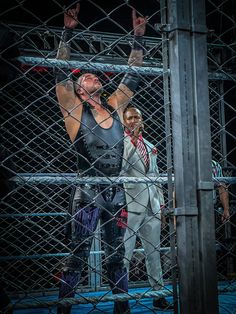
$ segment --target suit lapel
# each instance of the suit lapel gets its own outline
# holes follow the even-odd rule
[[[126,163],[128,168],[129,166],[133,156],[136,152],[137,155],[136,156],[137,162],[142,163],[144,170],[144,172],[148,172],[149,168],[151,167],[152,157],[152,145],[150,145],[150,143],[144,139],[144,143],[146,148],[149,160],[149,162],[148,167],[147,167],[143,157],[138,148],[136,147],[135,147],[131,141],[131,140],[130,136],[126,135],[124,139],[125,143],[126,146],[127,144],[124,156]]]
[[[128,135],[125,135],[124,140],[125,147],[123,159],[123,171],[125,172],[129,171],[129,168],[132,167],[132,160],[134,155],[136,151],[136,147],[132,144],[131,139]]]
[[[147,168],[144,160],[138,148],[134,146],[131,140],[130,136],[126,136],[125,138],[125,142],[126,140],[128,146],[125,148],[129,148],[126,150],[126,154],[124,156],[127,165],[130,166],[130,162],[131,162],[133,167],[135,167],[135,164],[139,163],[139,166],[137,167],[140,167],[140,162],[143,166],[143,170],[141,171],[146,172],[147,170]],[[132,157],[135,155],[136,155],[135,160],[132,161]]]
[[[131,139],[127,134],[124,139],[125,142],[128,148],[127,150],[126,148],[126,156],[123,157],[127,160],[130,160],[133,155],[136,151],[136,147],[132,144]]]

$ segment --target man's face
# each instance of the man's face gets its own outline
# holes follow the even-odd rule
[[[125,129],[131,133],[134,134],[134,133],[139,134],[141,131],[142,133],[143,126],[143,122],[141,112],[136,108],[130,108],[126,110],[123,117],[124,121]]]
[[[97,93],[101,94],[102,92],[102,85],[98,77],[95,75],[91,73],[85,73],[78,79],[77,83],[76,90],[79,95],[83,95],[88,94],[93,95],[91,94]]]

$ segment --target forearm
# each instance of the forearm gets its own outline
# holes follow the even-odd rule
[[[64,29],[62,33],[61,39],[57,53],[57,59],[64,60],[69,60],[70,58],[71,49],[70,44],[71,39],[73,35],[73,30],[68,28],[64,28]]]
[[[70,58],[70,51],[71,53],[70,45],[70,41],[72,37],[73,33],[73,31],[72,29],[64,28],[63,32],[62,33],[61,39],[57,53],[57,59],[62,60],[69,60]],[[56,84],[67,84],[67,82],[70,78],[70,71],[68,67],[64,68],[55,67]]]
[[[126,73],[123,78],[116,91],[110,96],[109,100],[109,104],[119,111],[118,112],[122,120],[123,111],[124,109],[130,101],[134,94],[139,84],[139,74],[134,72],[130,73]],[[145,33],[147,18],[137,17],[135,8],[134,10],[133,8],[132,15],[134,34],[134,39],[131,52],[128,61],[128,66],[141,66],[143,62],[143,36]]]
[[[143,55],[144,45],[143,36],[134,36],[134,38],[132,48],[128,61],[128,65],[133,66],[142,66],[143,62]]]
[[[228,211],[229,209],[229,197],[228,192],[224,186],[220,186],[222,187],[219,187],[219,194],[221,203],[223,207],[224,211]]]
[[[141,66],[143,62],[143,40],[142,36],[134,36],[134,39],[131,53],[129,58],[128,63],[131,66]],[[138,73],[126,73],[124,77],[121,82],[123,84],[128,87],[128,89],[134,93],[139,84],[139,77]]]
[[[62,111],[64,118],[71,116],[70,111],[73,111],[75,107],[75,100],[74,85],[72,80],[70,76],[71,72],[68,66],[66,67],[56,67],[54,70],[56,82],[56,92],[57,98],[59,102],[61,111]],[[70,41],[72,37],[73,33],[72,29],[65,28],[62,33],[61,39],[58,50],[57,55],[57,59],[64,60],[70,60]]]

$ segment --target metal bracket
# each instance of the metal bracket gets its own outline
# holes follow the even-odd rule
[[[205,34],[209,33],[209,30],[204,26],[206,25],[193,25],[178,23],[180,24],[164,24],[156,23],[154,26],[156,31],[170,33],[177,30],[182,31],[186,31],[192,33]]]
[[[169,209],[171,208],[162,208],[162,215],[166,216],[167,217],[173,216],[174,214],[174,209],[173,208]]]
[[[214,188],[214,183],[211,181],[200,181],[199,180],[197,189],[200,190],[213,190]]]
[[[174,215],[177,216],[198,216],[198,207],[192,206],[188,206],[184,207],[179,207],[174,209]]]

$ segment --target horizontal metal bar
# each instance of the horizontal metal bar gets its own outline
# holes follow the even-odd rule
[[[68,256],[71,254],[69,253],[49,253],[47,254],[42,254],[26,255],[4,256],[0,256],[0,261],[19,260],[29,260],[45,258],[64,257]],[[162,247],[158,250],[162,253],[165,254],[170,252],[171,251],[171,247]],[[98,255],[105,254],[105,251],[101,250],[93,251],[92,249],[90,252],[90,255]],[[143,248],[138,248],[140,249],[134,249],[134,253],[137,252],[145,252]],[[220,245],[216,243],[216,250],[221,250],[221,246]],[[175,250],[177,249],[175,246]]]
[[[21,56],[16,59],[21,63],[32,66],[43,66],[49,68],[57,67],[62,68],[79,69],[89,71],[99,71],[117,73],[137,73],[145,75],[159,76],[163,74],[163,68],[153,65],[155,64],[150,64],[150,66],[146,66],[138,67],[120,64],[105,63],[106,60],[101,60],[104,62],[94,62],[88,61],[88,62],[73,60],[68,61],[60,60],[53,58],[45,58],[29,56]],[[226,73],[224,70],[224,73],[220,72],[209,72],[208,75],[209,80],[236,80],[236,75],[231,73]],[[168,74],[170,71],[168,68]]]
[[[65,257],[71,255],[68,253],[49,253],[47,254],[42,254],[24,255],[18,255],[12,256],[14,255],[8,256],[0,256],[0,261],[20,260],[27,260],[42,259],[46,258],[61,257]],[[91,253],[92,255],[92,252]]]
[[[28,56],[21,56],[16,59],[20,62],[32,66],[43,66],[51,68],[56,67],[72,69],[76,69],[92,71],[114,72],[115,73],[137,73],[145,75],[162,75],[163,69],[155,66],[149,67],[141,67],[125,65],[112,64],[108,64],[88,61],[88,62],[72,60],[69,61],[61,60],[54,58],[44,58]]]
[[[76,184],[109,184],[132,183],[144,183],[161,184],[165,184],[169,181],[166,173],[162,173],[159,177],[125,177],[121,176],[117,177],[80,177],[75,173],[18,173],[10,179],[18,184],[26,184],[30,185],[41,184],[51,184],[62,185],[67,184],[65,185]],[[236,177],[216,177],[212,179],[216,186],[220,183],[236,184]],[[172,176],[172,182],[174,182],[174,176]]]
[[[103,42],[107,42],[112,43],[116,42],[120,43],[125,44],[133,40],[133,35],[128,33],[126,34],[118,33],[102,32],[76,28],[73,31],[73,35],[74,33],[73,39],[80,40],[84,40],[88,42],[94,41]],[[5,26],[13,30],[22,38],[22,36],[37,36],[41,38],[48,37],[56,36],[60,38],[63,30],[62,28],[54,27],[50,26],[50,27],[46,26],[46,27],[39,25],[23,25],[10,23]],[[157,36],[153,37],[149,36],[143,36],[144,40],[146,44],[151,46],[155,46],[162,41],[162,38]]]
[[[100,295],[92,297],[85,294],[80,293],[81,297],[79,298],[67,298],[62,300],[44,301],[38,301],[33,303],[31,298],[27,303],[27,301],[18,303],[17,302],[13,303],[13,309],[20,309],[43,308],[49,308],[59,305],[57,304],[67,305],[86,304],[90,303],[93,304],[97,304],[100,302],[108,302],[122,300],[122,301],[127,300],[136,300],[134,299],[140,300],[146,298],[152,298],[159,299],[157,298],[172,296],[173,294],[172,289],[162,289],[158,291],[152,291],[137,293],[139,292],[131,292],[124,294],[107,294],[102,297]],[[220,286],[219,284],[218,289],[218,293],[232,292],[236,292],[236,286],[234,285]]]
[[[49,253],[47,254],[42,254],[26,255],[4,256],[0,256],[0,261],[19,260],[29,260],[46,258],[61,257],[65,257],[70,255],[70,253]],[[101,250],[97,251],[90,251],[90,255],[98,255],[105,254],[105,251]],[[170,251],[170,247],[163,247],[158,250],[165,253]],[[134,252],[144,252],[144,249],[134,249]]]
[[[157,31],[170,33],[176,31],[184,31],[192,33],[208,34],[208,30],[205,25],[200,25],[202,24],[196,25],[198,24],[191,25],[188,23],[184,24],[184,23],[163,24],[160,24],[158,23],[154,25]]]
[[[116,54],[112,54],[113,45],[121,48],[124,54],[127,54],[122,48],[124,46],[131,47],[133,39],[132,35],[128,33],[126,34],[108,33],[76,29],[73,31],[74,35],[71,41],[80,46],[81,41],[87,43],[88,47],[81,53],[86,60],[86,55],[91,54],[89,47],[95,43],[105,45],[107,53],[103,54],[100,50],[97,57],[97,58],[101,58],[101,62],[91,64],[79,62],[79,67],[78,65],[78,61],[74,61],[73,68],[79,68],[81,66],[87,70],[92,70],[96,69],[111,72],[126,72],[131,71],[128,66],[120,65],[120,64],[128,55],[122,57]],[[47,27],[36,25],[3,24],[15,33],[20,39],[20,43],[21,57],[18,58],[19,61],[30,65],[39,65],[47,67],[53,67],[47,62],[36,62],[32,64],[32,60],[28,63],[27,59],[23,58],[35,58],[35,54],[39,52],[48,56],[54,57],[56,49],[54,40],[49,44],[48,39],[56,39],[61,37],[62,29],[63,28]],[[154,75],[161,75],[162,71],[161,63],[162,61],[159,56],[159,48],[162,41],[162,37],[152,37],[144,36],[145,47],[148,49],[144,61],[147,66],[139,68],[139,73]],[[224,71],[216,72],[211,71],[208,75],[210,80],[236,80],[236,75],[232,73],[227,73],[227,69],[224,69]],[[41,43],[41,46],[33,50],[31,46],[27,47],[27,38],[32,38],[33,43],[35,40],[35,36],[39,38],[38,42]],[[210,43],[208,45],[209,49],[214,46],[222,48],[228,47],[225,45],[218,45]],[[111,57],[116,60],[116,68],[111,61]],[[43,52],[45,44],[46,43],[50,46]],[[156,55],[151,52],[157,50],[158,52]],[[190,25],[180,25],[184,28]],[[24,56],[25,52],[29,57]],[[73,52],[70,58],[73,59]],[[162,25],[161,29],[166,25]],[[96,57],[94,54],[92,58]],[[47,57],[41,59],[45,60]],[[149,55],[150,52],[151,58]]]
[[[124,176],[116,177],[80,177],[75,173],[59,173],[61,174],[53,173],[18,173],[17,175],[10,179],[18,184],[27,184],[31,185],[40,184],[54,184],[59,185],[64,184],[68,185],[73,184],[104,184],[108,185],[112,184],[131,183],[144,183],[159,184],[163,184],[167,183],[167,175],[162,175],[159,177],[122,177]]]
[[[236,184],[236,177],[215,177],[214,176],[213,181],[217,187],[217,183],[225,183],[232,184]]]
[[[67,213],[63,212],[51,212],[49,213],[30,213],[12,214],[0,214],[0,218],[4,219],[5,218],[13,218],[18,219],[16,218],[21,218],[40,217],[48,217],[57,216],[55,217],[62,216],[67,216]]]
[[[140,292],[142,293],[132,292],[116,294],[107,294],[107,291],[101,298],[101,295],[92,297],[77,293],[76,294],[82,296],[78,298],[66,298],[58,300],[50,301],[38,301],[34,303],[30,299],[30,302],[22,303],[23,302],[13,304],[13,309],[22,309],[41,308],[50,307],[50,308],[59,304],[64,305],[88,304],[89,303],[93,304],[97,304],[101,302],[108,302],[122,300],[122,301],[129,300],[138,299],[138,300],[146,298],[155,298],[157,299],[163,297],[172,296],[173,294],[172,289],[161,289],[163,290],[156,291]]]
[[[232,73],[228,72],[230,73],[225,72],[228,70],[225,70],[221,72],[218,70],[216,70],[220,72],[209,72],[208,75],[208,79],[211,80],[223,80],[221,81],[227,80],[232,81],[236,81],[236,74]]]

